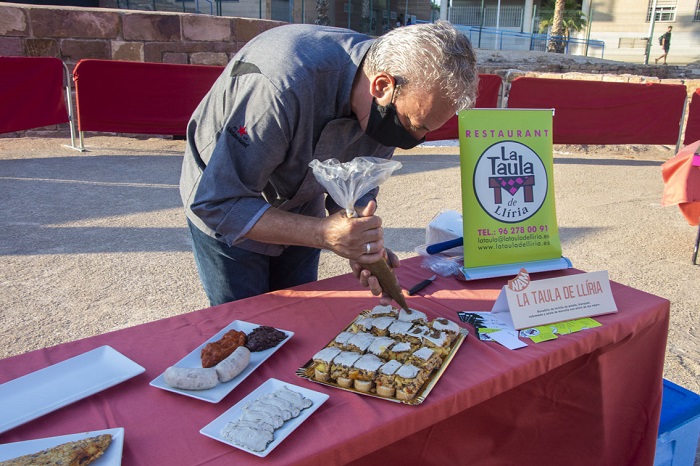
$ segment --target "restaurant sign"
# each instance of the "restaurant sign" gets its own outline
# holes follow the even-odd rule
[[[554,196],[552,143],[552,110],[471,109],[459,113],[461,172],[463,215],[464,273],[466,278],[486,276],[513,275],[523,266],[532,271],[554,270],[570,267],[570,262],[562,256],[555,209]]]

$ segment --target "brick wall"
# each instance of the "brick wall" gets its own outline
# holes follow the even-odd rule
[[[285,23],[274,21],[244,18],[220,17],[188,13],[146,12],[98,8],[58,7],[0,3],[0,55],[11,56],[47,56],[59,58],[71,68],[81,59],[108,59],[164,63],[213,65],[225,65],[233,55],[250,39],[265,30]]]

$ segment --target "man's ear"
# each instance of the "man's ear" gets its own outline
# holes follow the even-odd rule
[[[381,105],[388,105],[390,102],[396,85],[395,80],[390,74],[384,72],[380,72],[371,79],[370,91],[373,97],[377,99],[377,102]]]

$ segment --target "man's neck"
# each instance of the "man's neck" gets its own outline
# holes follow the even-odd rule
[[[364,63],[359,67],[354,79],[351,92],[350,103],[352,112],[357,118],[362,129],[365,131],[369,115],[372,97],[370,93],[370,80],[365,71]]]

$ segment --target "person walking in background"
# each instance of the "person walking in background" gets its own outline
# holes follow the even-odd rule
[[[673,27],[669,26],[666,33],[663,34],[660,38],[660,45],[662,46],[664,53],[659,57],[655,59],[655,63],[658,64],[659,60],[663,58],[663,64],[666,65],[667,63],[667,55],[669,51],[670,47],[671,39],[671,35]]]

